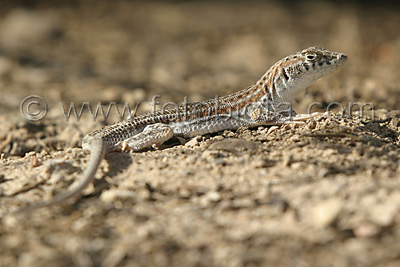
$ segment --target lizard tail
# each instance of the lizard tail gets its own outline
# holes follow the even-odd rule
[[[102,138],[96,137],[91,137],[89,146],[90,152],[90,158],[86,169],[83,174],[83,177],[79,183],[70,190],[60,195],[55,197],[47,202],[37,204],[33,206],[29,206],[18,211],[15,213],[24,213],[33,211],[40,208],[47,207],[52,205],[61,203],[66,200],[78,196],[93,180],[96,172],[101,162],[105,155],[106,151],[106,147],[104,146]]]

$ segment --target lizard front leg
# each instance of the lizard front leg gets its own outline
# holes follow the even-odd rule
[[[303,123],[307,120],[312,118],[318,115],[320,113],[316,112],[311,114],[297,114],[294,110],[290,109],[290,113],[289,116],[285,116],[280,112],[274,112],[260,108],[255,108],[250,112],[250,116],[251,120],[260,125],[275,125],[293,123]]]

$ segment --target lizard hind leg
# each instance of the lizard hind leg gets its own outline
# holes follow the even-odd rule
[[[118,148],[123,152],[137,152],[150,147],[158,146],[162,144],[166,141],[173,137],[174,134],[172,129],[168,125],[160,123],[157,123],[146,126],[143,131],[137,134],[132,137],[122,141],[117,144],[117,148]]]

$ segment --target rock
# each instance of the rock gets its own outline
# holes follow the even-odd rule
[[[221,150],[226,151],[232,153],[236,155],[239,155],[241,151],[246,150],[252,153],[256,152],[260,144],[261,143],[251,141],[247,141],[242,139],[229,138],[222,141],[211,144],[211,145],[206,149],[210,151],[217,150]]]
[[[397,203],[384,203],[386,204],[381,204],[377,205],[370,210],[370,216],[372,221],[378,225],[383,227],[392,225],[394,223],[395,217],[398,213],[399,208],[398,207]]]
[[[210,191],[203,195],[200,200],[200,204],[204,207],[205,207],[211,204],[212,203],[216,203],[220,201],[221,199],[220,193],[214,191]]]
[[[189,199],[191,197],[192,193],[186,188],[180,188],[178,192],[178,196],[181,198],[185,199]]]
[[[105,202],[108,203],[112,203],[118,200],[128,199],[131,200],[135,200],[136,194],[136,193],[129,190],[113,189],[109,189],[109,190],[102,192],[101,196],[100,194],[100,199]]]
[[[240,208],[250,208],[254,206],[255,204],[254,200],[250,198],[241,198],[239,199],[234,199],[232,202],[232,207],[239,209]]]
[[[341,210],[343,204],[342,203],[339,199],[328,199],[318,204],[312,208],[311,214],[312,218],[312,222],[315,226],[319,227],[324,228],[331,225],[337,218]]]
[[[212,191],[210,192],[208,192],[205,196],[209,201],[214,202],[218,202],[221,198],[220,194],[218,192]]]
[[[191,148],[199,145],[199,140],[200,142],[201,138],[200,136],[197,136],[193,138],[184,145],[187,147],[191,147]]]
[[[371,223],[367,223],[367,222],[359,225],[353,229],[354,235],[357,237],[364,237],[364,238],[368,237],[372,237],[379,233],[380,232],[380,228],[375,225]]]

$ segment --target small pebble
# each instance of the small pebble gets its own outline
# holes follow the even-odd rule
[[[319,227],[324,228],[331,225],[337,218],[341,210],[342,206],[343,205],[341,201],[337,199],[330,199],[322,202],[313,207],[311,213],[312,222],[315,226]]]

